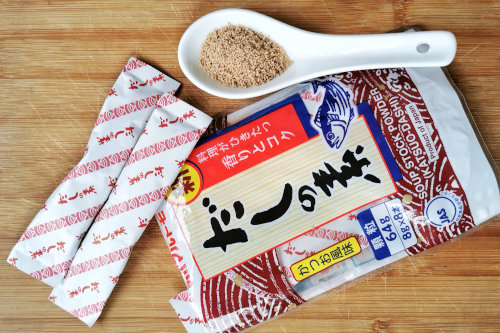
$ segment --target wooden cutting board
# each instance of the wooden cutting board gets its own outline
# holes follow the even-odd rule
[[[6,258],[10,250],[47,197],[67,173],[80,159],[99,110],[108,91],[126,60],[135,55],[183,83],[180,98],[212,115],[231,112],[256,100],[232,101],[211,96],[194,87],[184,76],[177,62],[177,44],[184,30],[197,18],[209,12],[226,7],[241,7],[258,11],[303,29],[324,33],[381,33],[404,26],[415,25],[427,30],[451,30],[458,39],[457,55],[449,70],[458,87],[464,94],[478,127],[496,162],[500,162],[500,46],[500,3],[496,1],[318,1],[230,1],[216,2],[194,1],[2,1],[0,5],[0,90],[2,94],[0,112],[0,258]],[[500,220],[496,217],[491,223],[465,239],[415,258],[391,271],[363,282],[335,295],[324,298],[289,315],[256,328],[254,332],[447,332],[500,332]],[[184,289],[183,281],[172,260],[157,225],[153,221],[135,248],[124,273],[92,332],[183,332],[183,328],[168,300]],[[88,332],[85,325],[48,301],[49,287],[4,263],[0,267],[0,332]]]

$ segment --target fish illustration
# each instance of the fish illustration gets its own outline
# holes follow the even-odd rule
[[[314,118],[314,122],[317,127],[321,128],[324,138],[330,147],[338,149],[340,148],[346,136],[349,125],[355,114],[353,104],[351,100],[351,95],[346,87],[334,80],[330,79],[323,81],[310,81],[315,94],[320,86],[325,88],[324,98],[322,104],[318,109]]]

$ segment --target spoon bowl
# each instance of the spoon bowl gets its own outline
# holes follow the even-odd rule
[[[408,32],[365,35],[332,35],[309,32],[289,25],[262,14],[248,10],[231,8],[212,12],[196,20],[183,34],[178,47],[178,57],[181,69],[189,80],[199,88],[213,95],[230,99],[240,99],[260,96],[315,77],[355,70],[403,67],[429,67],[446,66],[453,60],[456,50],[456,41],[453,33],[442,31]],[[284,73],[261,85],[245,88],[240,88],[225,86],[209,77],[200,64],[199,56],[202,45],[209,33],[230,24],[244,26],[261,33],[283,47],[292,63]]]

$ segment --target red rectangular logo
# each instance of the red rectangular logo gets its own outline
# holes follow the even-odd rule
[[[202,174],[211,175],[204,180],[203,188],[205,189],[282,153],[307,141],[309,138],[299,117],[292,104],[288,104],[275,111],[256,119],[229,132],[221,135],[195,148],[192,153],[190,161],[200,168]]]

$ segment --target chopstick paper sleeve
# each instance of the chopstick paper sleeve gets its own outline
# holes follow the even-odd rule
[[[118,180],[114,191],[98,215],[76,254],[63,281],[53,289],[49,299],[91,327],[99,316],[127,262],[134,245],[138,240],[161,203],[180,170],[184,162],[211,121],[210,117],[173,96],[166,93],[158,103],[159,107],[154,111],[144,131],[131,154]]]
[[[63,278],[80,243],[92,222],[111,192],[120,173],[154,109],[160,97],[166,93],[174,94],[180,84],[154,68],[135,58],[130,58],[109,93],[103,105],[91,134],[85,154],[81,160],[69,173],[49,197],[12,250],[7,260],[12,265],[51,286],[56,286]]]

